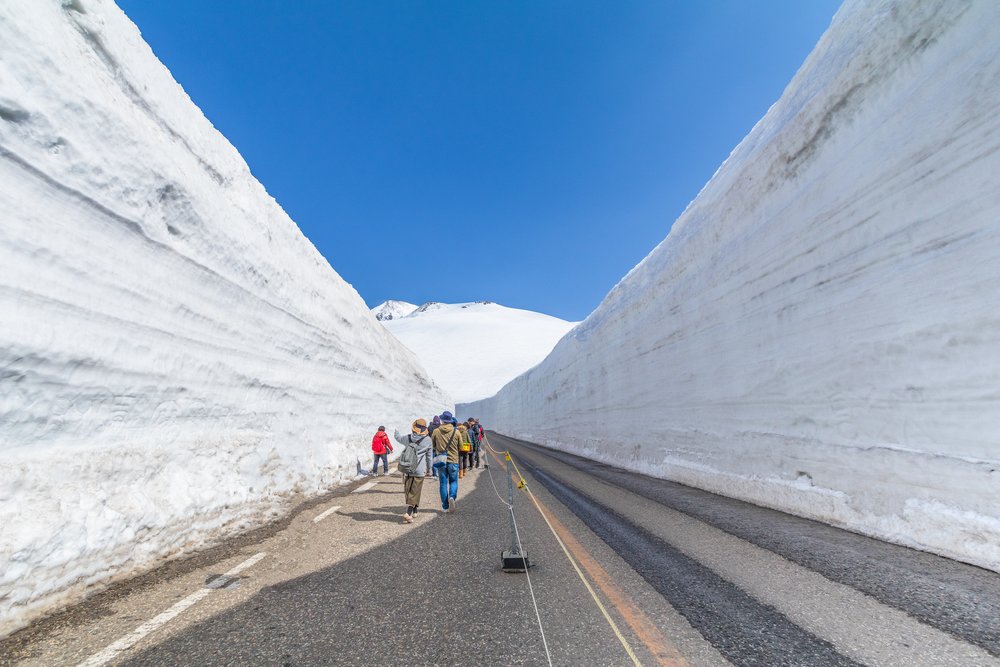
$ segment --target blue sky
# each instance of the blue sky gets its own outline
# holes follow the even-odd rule
[[[617,281],[667,235],[670,226],[730,152],[777,98],[830,22],[840,3],[825,0],[545,1],[291,1],[118,0],[155,52],[217,128],[239,149],[252,171],[335,268],[372,306],[390,297],[414,302],[490,300],[578,321],[590,313]]]

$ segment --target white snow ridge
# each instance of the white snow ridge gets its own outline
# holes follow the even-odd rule
[[[383,324],[408,347],[414,351],[434,381],[457,401],[469,401],[491,396],[510,380],[537,364],[550,352],[559,339],[577,324],[536,312],[506,307],[490,302],[449,304],[431,302],[421,306],[405,317],[383,320]]]
[[[389,300],[372,309],[371,312],[377,321],[384,321],[396,319],[404,317],[414,312],[418,308],[415,304],[394,300]]]
[[[260,520],[292,492],[316,493],[355,475],[355,457],[368,457],[371,431],[379,423],[402,424],[450,405],[410,352],[373,319],[359,295],[341,279],[252,175],[237,151],[213,128],[151,52],[127,17],[110,0],[8,0],[0,4],[0,428],[0,636],[16,629],[54,605],[78,599],[91,587],[146,567]]]
[[[504,387],[495,398],[457,407],[503,432],[977,564],[1000,571],[1000,150],[1000,3],[944,0],[849,0],[784,93],[679,218],[667,238],[621,281],[587,319],[560,342],[544,362]]]

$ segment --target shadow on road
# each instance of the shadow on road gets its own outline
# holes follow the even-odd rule
[[[423,510],[402,536],[329,567],[264,588],[246,601],[191,627],[126,661],[130,665],[208,665],[257,664],[280,665],[378,664],[523,664],[544,661],[543,648],[523,577],[500,572],[500,553],[507,545],[507,511],[480,482],[472,493],[460,494],[464,502],[455,514]],[[402,505],[376,507],[369,511],[338,514],[347,521],[401,523]],[[554,604],[567,604],[555,598]]]
[[[371,508],[371,511],[351,512],[337,511],[339,516],[346,517],[356,521],[380,521],[394,523],[401,523],[403,515],[405,514],[405,507],[398,505],[379,507]],[[418,520],[426,515],[437,514],[443,514],[442,510],[432,509],[425,509],[421,508],[418,512]]]

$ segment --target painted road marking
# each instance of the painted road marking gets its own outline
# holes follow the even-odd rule
[[[353,490],[353,493],[356,493],[366,491],[372,488],[377,485],[377,482],[371,481],[364,484]]]
[[[227,572],[223,575],[229,577],[234,577],[243,571],[254,565],[266,556],[266,553],[261,552],[248,559]]]
[[[314,523],[317,523],[340,509],[341,506],[333,506],[320,514],[313,519]]]
[[[656,659],[659,664],[665,667],[686,667],[687,663],[676,647],[671,644],[649,617],[633,603],[626,593],[620,588],[610,575],[590,554],[586,549],[535,495],[527,488],[528,494],[584,583],[633,662],[638,665],[638,659],[580,571],[577,564],[585,570],[591,579]]]
[[[216,589],[208,588],[202,588],[184,598],[165,611],[140,626],[127,636],[120,639],[80,664],[79,667],[99,667],[106,664],[133,646],[145,637],[170,621],[209,595]],[[233,577],[255,564],[265,557],[266,553],[258,553],[225,573],[224,577]]]

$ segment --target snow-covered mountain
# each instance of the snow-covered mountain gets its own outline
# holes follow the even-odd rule
[[[360,296],[340,278],[253,176],[236,150],[213,128],[143,41],[137,29],[110,0],[9,0],[0,6],[0,405],[0,636],[22,625],[51,605],[76,600],[90,587],[157,563],[263,519],[290,493],[318,493],[356,474],[355,458],[368,458],[371,431],[380,423],[402,425],[451,405],[410,352],[372,318]]]
[[[540,365],[507,385],[495,398],[459,407],[500,431],[1000,570],[1000,438],[1000,76],[1000,3],[939,0],[849,0],[779,100],[741,143],[673,226],[672,231]]]
[[[491,396],[510,380],[541,361],[553,349],[553,345],[576,324],[536,312],[511,308],[488,302],[448,304],[430,302],[421,306],[406,317],[382,321],[384,325],[409,348],[414,351],[432,378],[457,401],[469,401]]]
[[[418,306],[407,302],[395,300],[389,300],[371,309],[371,313],[374,315],[376,320],[381,321],[397,319],[407,316],[417,310]]]

